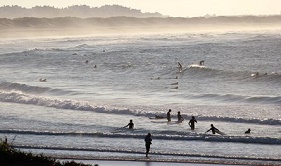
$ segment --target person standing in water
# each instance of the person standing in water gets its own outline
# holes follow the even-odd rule
[[[197,121],[193,115],[191,119],[189,122],[190,123],[188,123],[191,128],[191,130],[194,130],[195,128],[195,121],[197,124]]]
[[[171,114],[171,109],[169,109],[169,111],[167,113],[167,119],[169,123],[171,120],[171,116],[170,112]]]
[[[150,150],[150,145],[152,144],[152,140],[151,135],[149,132],[145,138],[145,142],[146,152],[146,157],[148,157],[148,154]]]
[[[127,125],[122,128],[125,128],[129,126],[129,129],[133,129],[134,127],[134,125],[133,120],[129,120],[131,121],[127,124],[129,125]]]
[[[180,113],[180,111],[178,111],[178,116],[177,114],[178,119],[178,122],[180,122],[184,121],[184,119]]]

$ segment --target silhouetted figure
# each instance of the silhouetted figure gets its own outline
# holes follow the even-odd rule
[[[169,109],[169,111],[167,113],[167,119],[169,123],[171,120],[171,116],[170,112],[171,114],[171,109]]]
[[[245,134],[250,134],[251,130],[250,127],[246,132],[245,130]]]
[[[152,140],[151,135],[149,132],[145,138],[146,154],[146,157],[148,157],[148,155],[150,148],[151,143],[152,145]]]
[[[182,64],[179,62],[178,61],[179,72],[183,71],[182,70]]]
[[[131,121],[127,124],[129,125],[127,125],[122,128],[125,128],[129,126],[129,129],[133,129],[134,127],[134,125],[133,120],[129,120]]]
[[[180,113],[180,110],[177,115],[178,119],[178,122],[182,122],[184,119]]]
[[[204,60],[203,60],[199,62],[199,65],[202,66],[204,65]]]
[[[210,131],[212,131],[213,134],[217,134],[215,133],[220,131],[212,125],[214,124],[211,124],[211,128],[207,131],[206,132],[206,133]]]
[[[191,128],[191,130],[194,130],[195,128],[195,123],[197,123],[197,121],[193,115],[191,119],[189,122],[190,123],[188,123]]]

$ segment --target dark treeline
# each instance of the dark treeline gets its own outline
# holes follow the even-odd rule
[[[123,27],[121,26],[131,27],[168,26],[186,26],[209,25],[218,26],[222,25],[233,26],[260,26],[264,25],[268,26],[273,25],[281,26],[281,15],[276,16],[240,16],[242,17],[234,16],[230,17],[230,16],[209,17],[209,18],[202,17],[190,18],[181,18],[169,17],[165,18],[153,17],[147,18],[125,17],[118,17],[100,18],[96,17],[88,18],[66,17],[48,18],[43,18],[29,17],[10,19],[4,18],[0,18],[0,27],[3,28],[66,28],[70,27],[72,28],[95,27]]]
[[[82,18],[95,17],[114,17],[118,16],[137,17],[143,18],[144,17],[161,17],[163,16],[159,13],[143,13],[139,10],[129,8],[118,5],[107,5],[99,7],[92,7],[94,8],[84,5],[80,5],[70,6],[66,8],[57,8],[49,6],[37,6],[30,8],[24,8],[16,5],[14,6],[4,6],[0,7],[0,18],[8,18],[31,17],[43,17],[47,18],[60,17],[78,17]]]

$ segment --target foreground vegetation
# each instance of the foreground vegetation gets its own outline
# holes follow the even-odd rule
[[[44,154],[36,155],[35,155],[31,153],[23,152],[14,148],[9,144],[8,143],[6,139],[4,141],[0,140],[0,160],[1,166],[91,166],[85,164],[79,163],[73,162],[75,161],[65,162],[61,163],[55,159],[48,157],[42,155]]]

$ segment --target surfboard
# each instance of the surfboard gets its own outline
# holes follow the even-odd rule
[[[184,121],[171,121],[167,123],[170,124],[172,125],[173,124],[180,124]]]
[[[217,133],[221,135],[226,135],[226,134],[218,130],[216,130],[216,134]]]
[[[205,66],[196,64],[192,64],[188,67],[191,68],[207,68]]]
[[[166,120],[164,121],[150,121],[153,123],[170,123]]]

